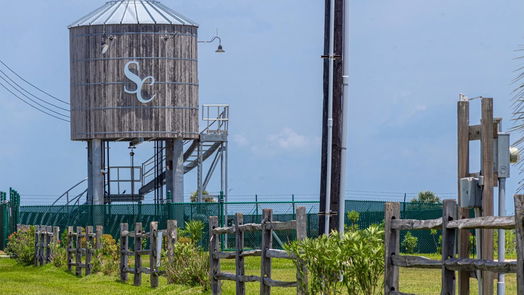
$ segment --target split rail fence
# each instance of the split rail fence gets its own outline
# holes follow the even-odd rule
[[[514,199],[515,205],[515,216],[503,217],[497,217],[493,216],[463,219],[457,219],[458,209],[456,200],[444,200],[442,218],[427,220],[400,219],[400,203],[385,203],[385,270],[384,295],[408,295],[399,291],[399,267],[435,269],[442,269],[441,294],[455,294],[456,282],[455,271],[467,272],[486,271],[496,273],[517,273],[517,294],[524,294],[524,195],[516,195]],[[456,242],[458,238],[458,231],[469,229],[514,229],[516,233],[517,245],[517,261],[501,262],[489,260],[462,258],[456,258]],[[400,230],[430,230],[432,229],[442,229],[442,260],[432,260],[424,257],[414,256],[400,256]]]
[[[103,226],[96,226],[96,231],[93,231],[93,226],[81,227],[76,227],[76,232],[74,231],[72,226],[69,226],[67,232],[67,266],[69,271],[72,271],[72,267],[75,266],[75,274],[78,276],[82,276],[82,269],[85,269],[85,275],[90,275],[93,267],[92,261],[95,250],[102,248],[102,244]],[[76,260],[73,263],[73,254]]]
[[[177,220],[167,220],[167,230],[158,230],[158,222],[150,222],[150,232],[143,232],[142,223],[135,223],[134,231],[129,231],[128,223],[121,223],[120,228],[120,281],[127,282],[129,273],[134,274],[134,285],[139,287],[142,283],[142,273],[150,274],[150,283],[152,288],[158,287],[158,278],[161,274],[160,267],[161,253],[162,249],[163,233],[167,233],[167,254],[169,262],[173,261],[174,248],[177,238]],[[149,255],[150,263],[150,267],[142,267],[142,255]],[[143,240],[149,239],[150,249],[143,249]],[[134,238],[134,249],[130,251],[129,242],[129,237]],[[129,267],[129,256],[134,256],[134,267]]]
[[[272,248],[273,235],[273,231],[284,230],[296,230],[297,240],[305,239],[307,226],[306,217],[306,207],[299,207],[296,211],[296,220],[285,222],[273,221],[273,211],[270,209],[263,209],[263,218],[261,224],[248,223],[244,225],[242,213],[236,213],[236,225],[229,227],[218,227],[218,217],[214,216],[209,217],[209,222],[210,242],[209,240],[211,289],[213,295],[221,294],[221,280],[228,280],[236,282],[236,294],[241,295],[245,294],[245,282],[260,282],[260,295],[271,294],[271,287],[297,287],[297,294],[307,294],[307,276],[305,267],[300,266],[301,270],[297,270],[297,281],[293,282],[289,282],[274,280],[271,277],[272,258],[296,259],[285,251]],[[262,231],[261,249],[255,250],[244,250],[244,232]],[[245,275],[245,271],[244,258],[250,256],[261,256],[261,276]],[[220,234],[234,234],[236,242],[236,251],[220,252]],[[234,274],[220,271],[220,259],[236,259],[236,273]]]
[[[35,226],[35,249],[34,262],[36,266],[44,265],[51,262],[53,256],[52,249],[52,244],[59,241],[59,227],[55,226]],[[26,226],[22,226],[18,226],[19,229]]]

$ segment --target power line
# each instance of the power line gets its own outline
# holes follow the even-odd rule
[[[66,118],[69,118],[69,116],[61,113],[41,104],[38,102],[34,100],[22,92],[14,86],[8,81],[3,77],[0,74],[0,79],[4,80],[7,84],[8,84],[16,91],[34,103],[43,108],[57,115],[62,116]],[[5,84],[4,87],[5,89]]]
[[[69,120],[56,116],[45,111],[37,107],[36,107],[19,96],[13,92],[1,82],[0,81],[0,86],[1,86],[13,95],[26,104],[35,109],[43,113],[55,118],[66,122],[70,122]]]
[[[54,96],[43,90],[37,86],[31,83],[25,79],[17,73],[0,59],[0,63],[3,65],[10,71],[23,81],[36,89],[41,92],[58,101],[67,105],[69,105],[69,103]]]
[[[8,79],[17,86],[17,87],[33,97],[37,99],[42,102],[52,106],[58,109],[65,111],[69,113],[70,111],[70,110],[56,105],[47,101],[47,100],[41,98],[35,95],[27,90],[15,81],[9,77],[10,76],[0,69],[0,73],[1,73]],[[15,87],[10,84],[13,88]]]

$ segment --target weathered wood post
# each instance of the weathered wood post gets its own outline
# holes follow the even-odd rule
[[[296,230],[297,240],[299,241],[303,240],[307,238],[307,224],[306,207],[298,207],[296,210]],[[299,261],[297,268],[297,276],[296,274],[297,282],[297,295],[303,295],[307,294],[307,284],[308,286],[307,277],[307,269],[303,262]]]
[[[81,242],[82,242],[81,237],[84,235],[82,234],[83,230],[81,226],[77,226],[76,231],[77,232],[75,238],[76,245],[75,258],[76,258],[75,262],[76,270],[76,274],[77,276],[81,276],[82,270],[81,259],[82,255],[81,251],[82,247]]]
[[[169,263],[172,264],[173,262],[174,253],[174,249],[177,238],[177,220],[168,220],[167,223],[167,254]]]
[[[273,231],[271,222],[273,218],[273,213],[272,209],[263,209],[263,218],[261,226],[262,230],[261,259],[261,271],[260,294],[263,295],[267,295],[271,294],[271,286],[266,283],[266,279],[271,280],[271,257],[268,256],[268,251],[272,246],[272,233]]]
[[[384,294],[387,295],[391,292],[399,292],[399,271],[398,266],[393,265],[392,258],[394,255],[398,255],[400,251],[400,234],[398,230],[392,228],[391,221],[395,219],[400,219],[400,203],[385,203],[385,269]]]
[[[72,271],[73,257],[72,259],[73,245],[73,228],[72,226],[68,226],[67,231],[67,254],[66,252],[67,258],[67,263],[68,271]]]
[[[35,227],[35,244],[34,242],[35,248],[35,253],[34,262],[35,266],[38,266],[40,261],[40,250],[39,243],[40,227],[41,226],[37,225]]]
[[[45,243],[46,241],[45,248],[45,255],[44,264],[51,262],[52,253],[51,248],[53,237],[53,227],[51,226],[46,226],[45,235],[46,236]]]
[[[142,275],[141,271],[142,265],[141,257],[142,245],[142,223],[138,222],[139,223],[135,223],[135,227],[134,248],[135,255],[134,278],[134,285],[136,286],[140,286],[142,281]]]
[[[209,244],[210,268],[210,274],[211,290],[213,295],[221,295],[221,288],[220,283],[216,276],[220,271],[220,261],[216,253],[220,250],[219,239],[219,235],[214,233],[213,230],[218,227],[218,216],[209,216],[209,233],[210,237]]]
[[[97,250],[102,248],[102,242],[103,230],[103,226],[99,225],[97,226],[96,227],[96,248]]]
[[[239,213],[236,213],[235,235],[236,241],[236,255],[235,259],[236,263],[236,276],[237,274],[236,283],[236,295],[245,295],[245,283],[239,279],[242,275],[243,277],[245,273],[244,268],[244,258],[242,255],[244,247],[244,232],[239,227],[244,224],[243,218],[243,214]]]
[[[457,229],[448,229],[447,226],[450,221],[457,219],[457,204],[455,200],[444,200],[443,205],[442,228],[442,290],[441,295],[455,295],[455,272],[451,270],[448,270],[444,264],[445,260],[454,258],[455,254],[455,244],[457,233],[456,235]]]
[[[46,226],[40,226],[39,236],[40,234],[39,241],[39,248],[40,246],[39,253],[40,253],[39,258],[39,265],[44,265],[45,263],[45,251],[46,235],[45,237]]]
[[[515,228],[517,244],[517,272],[516,270],[517,278],[517,294],[524,294],[524,195],[516,195],[514,199],[515,209]]]
[[[85,256],[86,254],[85,263],[85,274],[88,275],[91,273],[91,268],[92,266],[91,261],[92,257],[93,237],[93,227],[91,226],[87,226],[86,229],[86,239]]]
[[[159,278],[158,269],[158,255],[161,254],[157,252],[158,232],[158,222],[151,222],[150,225],[150,273],[151,271],[150,278],[150,283],[152,288],[158,287],[158,276]]]
[[[126,223],[121,223],[120,226],[120,278],[121,282],[127,282],[128,278],[128,274],[127,270],[128,266],[128,251],[129,247],[128,246],[129,242],[128,233],[128,224]]]
[[[53,226],[53,237],[52,242],[55,243],[59,243],[60,241],[60,228],[57,226]]]

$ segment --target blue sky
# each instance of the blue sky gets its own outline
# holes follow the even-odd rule
[[[523,43],[523,31],[520,19],[524,8],[523,1],[447,0],[351,1],[351,89],[347,199],[400,199],[404,192],[412,194],[422,190],[432,190],[447,198],[456,192],[456,103],[459,92],[471,96],[495,97],[495,115],[504,118],[504,127],[510,127],[514,70],[519,66],[516,49]],[[288,200],[293,192],[297,199],[317,199],[319,188],[322,80],[323,1],[286,0],[274,1],[232,0],[171,1],[163,0],[165,4],[198,22],[200,39],[208,39],[218,28],[227,54],[214,54],[215,45],[201,45],[199,66],[201,103],[227,103],[231,105],[230,186],[232,200],[253,200],[253,194],[261,194],[265,200]],[[32,110],[0,89],[1,117],[0,168],[0,189],[6,190],[11,186],[22,192],[24,204],[46,203],[86,175],[86,158],[85,143],[69,141],[69,126]],[[67,25],[101,5],[106,1],[57,0],[20,2],[1,0],[0,25],[2,36],[0,57],[29,80],[58,96],[67,99],[69,94],[69,62]],[[125,147],[115,147],[112,163],[126,165],[129,161]],[[508,182],[508,194],[513,195],[519,177],[513,168],[513,176]],[[139,160],[147,158],[153,153],[150,145],[137,150]],[[194,174],[186,175],[186,193],[194,191]],[[472,122],[477,121],[480,105],[477,101],[472,104]],[[478,158],[472,158],[472,170],[479,170]]]

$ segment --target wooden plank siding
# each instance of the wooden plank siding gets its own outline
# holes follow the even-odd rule
[[[198,92],[197,27],[178,25],[115,25],[75,27],[70,29],[71,89],[71,140],[101,139],[106,140],[128,140],[136,138],[155,139],[165,139],[176,138],[193,139],[198,138],[198,109],[199,105]],[[139,101],[134,94],[129,94],[124,91],[125,87],[133,91],[137,87],[124,75],[124,66],[130,61],[139,62],[140,70],[134,65],[130,65],[130,70],[142,79],[152,75],[155,80],[155,85],[149,85],[151,80],[146,81],[142,89],[145,99],[155,95],[152,101],[144,104]],[[103,41],[110,47],[105,54],[101,53]]]

